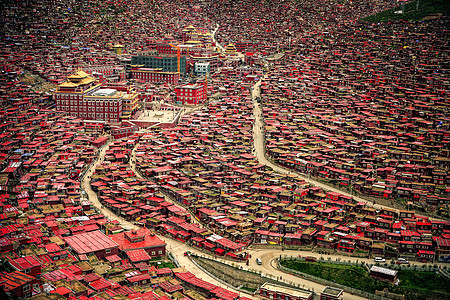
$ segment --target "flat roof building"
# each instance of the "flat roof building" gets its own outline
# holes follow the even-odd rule
[[[178,72],[178,62],[177,55],[159,54],[140,54],[142,55],[132,56],[131,61],[131,65],[142,65],[146,68],[162,69],[163,72]],[[186,56],[180,56],[180,73],[186,73]]]
[[[119,245],[104,234],[98,230],[97,231],[87,232],[63,238],[68,245],[73,251],[79,255],[89,255],[94,254],[100,259],[111,255],[118,254]]]
[[[266,298],[270,299],[299,300],[308,300],[313,299],[313,293],[306,290],[296,289],[267,282],[265,282],[260,289],[260,296]]]
[[[132,65],[131,74],[131,78],[142,82],[155,83],[161,83],[161,82],[173,84],[178,84],[180,79],[180,73],[176,71],[165,71],[161,68],[153,68],[141,67],[144,65]]]
[[[370,268],[370,272],[369,275],[378,279],[392,281],[390,282],[395,282],[397,279],[397,275],[398,271],[381,267],[375,265]]]
[[[111,88],[102,88],[101,84],[88,74],[82,70],[78,70],[77,72],[69,76],[67,81],[59,85],[57,89],[54,93],[54,98],[57,110],[62,111],[72,116],[81,118],[87,120],[118,122],[123,119],[129,119],[138,109],[138,94],[130,89],[125,91]]]
[[[341,289],[336,288],[332,287],[326,287],[322,292],[320,296],[320,300],[342,300],[344,295],[343,290]]]
[[[114,242],[118,244],[121,251],[127,252],[133,250],[142,249],[146,250],[151,257],[164,256],[165,254],[166,243],[158,237],[152,232],[146,228],[140,228],[140,229],[111,235],[109,236]]]
[[[207,87],[206,83],[198,83],[194,84],[189,84],[178,86],[175,89],[176,97],[177,101],[183,104],[196,105],[206,102],[207,98]]]
[[[206,75],[210,73],[210,63],[208,62],[196,62],[194,65],[194,69],[195,75],[199,76],[204,75]]]

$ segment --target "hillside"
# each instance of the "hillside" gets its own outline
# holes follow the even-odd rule
[[[450,10],[450,1],[446,0],[420,0],[408,2],[404,6],[404,13],[395,13],[402,10],[402,6],[400,5],[396,7],[365,18],[362,20],[370,22],[385,22],[395,20],[424,20],[441,16],[447,16]]]

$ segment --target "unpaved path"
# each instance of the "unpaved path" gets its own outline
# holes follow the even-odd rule
[[[216,285],[225,289],[232,290],[239,293],[239,291],[233,289],[221,283],[201,270],[186,256],[184,256],[184,252],[189,251],[201,255],[202,253],[188,246],[184,243],[158,235],[167,245],[167,251],[172,253],[182,267],[183,267],[188,271],[192,273],[199,278]],[[90,177],[95,173],[95,168],[103,162],[106,152],[109,148],[110,141],[100,150],[97,161],[90,167],[81,183],[82,187],[86,192],[90,202],[104,215],[111,220],[117,220],[123,228],[128,230],[140,228],[138,226],[130,222],[115,214],[107,208],[102,206],[96,194],[92,189],[90,185]],[[252,299],[257,299],[249,295],[245,294],[245,296]],[[132,165],[133,171],[136,165]],[[138,177],[139,174],[135,173]]]
[[[253,132],[255,155],[260,163],[270,167],[274,170],[282,174],[293,174],[297,176],[299,180],[303,180],[313,185],[328,191],[336,192],[346,196],[353,197],[357,201],[367,203],[369,207],[372,207],[379,210],[383,208],[398,210],[399,209],[388,206],[376,204],[370,201],[341,190],[318,181],[302,175],[295,171],[278,166],[267,159],[265,155],[264,142],[265,137],[264,128],[262,105],[257,102],[256,98],[260,96],[260,88],[261,80],[255,84],[252,92],[252,96],[254,108],[254,116],[255,120],[254,125]]]

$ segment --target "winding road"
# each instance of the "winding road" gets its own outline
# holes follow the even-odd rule
[[[278,270],[274,264],[274,259],[281,255],[302,256],[314,256],[319,257],[319,254],[305,251],[266,249],[247,249],[252,257],[249,262],[249,266],[246,266],[244,262],[234,264],[241,266],[243,269],[256,270],[268,275],[276,276],[287,282],[293,283],[320,293],[326,286],[310,281],[291,275]],[[352,197],[357,200],[369,203],[375,208],[379,209],[387,206],[382,206],[356,196],[354,196],[342,191],[274,164],[266,158],[264,146],[264,125],[262,109],[261,105],[257,103],[257,99],[260,95],[260,79],[253,88],[252,93],[254,120],[253,136],[254,140],[254,153],[260,163],[270,167],[275,171],[284,174],[295,174],[299,179],[304,180],[315,186],[328,190],[337,192]],[[183,255],[185,251],[190,251],[194,253],[205,255],[205,254],[181,242],[159,236],[167,243],[167,250],[173,254],[181,266],[198,277],[206,281],[227,289],[240,292],[223,284],[204,272],[194,264],[188,257]],[[138,226],[124,219],[102,206],[95,192],[91,189],[90,182],[90,178],[94,174],[96,167],[102,163],[106,152],[109,148],[110,141],[105,146],[100,149],[97,160],[87,171],[81,182],[81,186],[86,192],[92,204],[103,214],[111,220],[117,220],[123,228],[129,230],[138,228]],[[333,260],[339,258],[344,260],[373,262],[371,259],[365,259],[332,255],[322,255],[326,258],[330,257]],[[130,159],[130,165],[137,177],[141,177],[136,170],[136,144],[132,151]],[[352,300],[355,299],[366,299],[358,296],[345,293],[344,299]],[[186,109],[183,114],[189,113],[202,107],[199,107]],[[261,258],[262,265],[256,264],[256,258]],[[253,299],[260,299],[247,294],[246,297]],[[170,198],[166,196],[167,201],[173,202]],[[226,263],[231,264],[221,259],[217,259]],[[194,217],[191,220],[196,221]],[[214,32],[218,29],[218,25]]]
[[[247,249],[251,257],[248,267],[244,262],[234,262],[235,265],[239,265],[244,269],[259,271],[264,274],[278,277],[284,281],[298,285],[304,288],[312,289],[316,292],[321,292],[326,286],[283,272],[277,269],[273,260],[281,255],[296,256],[300,255],[305,256],[311,256],[319,257],[320,254],[306,251],[269,249]],[[123,228],[127,230],[136,229],[139,227],[115,214],[100,203],[96,193],[91,189],[90,182],[92,176],[95,172],[96,167],[102,163],[111,142],[110,140],[106,145],[101,148],[98,153],[98,159],[87,171],[81,182],[81,186],[86,192],[92,204],[103,214],[111,220],[117,220]],[[205,254],[179,241],[158,236],[167,243],[167,251],[171,252],[178,261],[181,266],[198,277],[206,281],[230,290],[238,291],[223,284],[207,274],[203,270],[199,268],[186,256],[184,256],[184,252],[189,251],[201,255]],[[285,174],[292,172],[271,163],[264,157],[264,136],[262,128],[264,126],[261,109],[256,102],[256,96],[259,96],[259,87],[260,81],[254,87],[252,95],[254,99],[254,139],[256,155],[259,162],[273,168],[276,171]],[[339,258],[348,261],[365,261],[371,264],[374,260],[332,255],[323,255],[326,259],[329,257],[333,260]],[[130,167],[135,173],[137,177],[142,177],[136,170],[136,155],[137,143],[131,152],[130,163]],[[345,293],[344,299],[365,299],[358,296]],[[256,258],[261,258],[262,265],[256,264]],[[170,197],[165,196],[165,199],[177,205]],[[185,114],[192,112],[194,109],[192,108],[182,113]],[[227,260],[217,259],[225,263],[230,264]],[[245,296],[252,299],[258,299],[250,295]],[[310,182],[314,185],[314,180]],[[195,217],[190,219],[195,221]],[[205,255],[211,258],[213,256]]]
[[[201,269],[196,266],[188,257],[183,255],[186,251],[190,251],[199,255],[203,255],[205,254],[179,241],[168,238],[158,235],[167,245],[166,250],[172,253],[182,267],[196,276],[206,281],[228,290],[232,290],[238,293],[243,293],[223,284],[207,274]],[[81,182],[81,186],[84,190],[89,198],[89,201],[104,215],[111,220],[116,220],[125,230],[137,229],[140,227],[128,221],[117,215],[101,204],[96,193],[91,189],[90,182],[92,176],[95,172],[96,167],[100,165],[104,160],[105,155],[112,141],[110,141],[100,149],[97,160],[87,171]],[[135,146],[132,153],[132,158],[130,161],[131,168],[135,171],[135,163],[132,163],[135,158],[135,154],[136,146]],[[245,296],[252,299],[257,299],[247,294]],[[139,173],[135,172],[136,176],[142,178]],[[166,196],[167,201],[171,201],[172,200]]]
[[[256,99],[261,96],[260,84],[261,86],[261,80],[254,85],[252,93],[252,97],[254,109],[253,111],[255,120],[254,125],[253,132],[255,155],[260,163],[270,167],[274,170],[282,174],[292,174],[298,177],[299,180],[303,180],[314,186],[316,186],[328,191],[333,191],[352,198],[358,201],[367,203],[369,206],[379,210],[383,208],[399,210],[395,208],[387,206],[373,203],[373,202],[341,190],[318,181],[300,174],[292,170],[278,166],[267,159],[265,153],[264,138],[265,140],[264,128],[263,113],[261,104],[258,103]],[[435,219],[437,218],[430,217],[430,219]]]
[[[243,263],[234,263],[241,266],[245,269],[261,271],[264,274],[280,277],[287,281],[301,286],[319,291],[323,290],[324,286],[298,277],[287,274],[275,268],[272,262],[274,258],[278,257],[282,253],[288,255],[298,255],[299,251],[288,251],[282,252],[279,250],[249,250],[252,256],[248,266]],[[198,277],[206,281],[226,289],[241,292],[223,284],[207,274],[203,270],[199,268],[186,256],[184,256],[184,252],[189,251],[201,255],[205,254],[185,244],[175,240],[159,236],[162,239],[167,243],[167,251],[172,253],[181,266]],[[120,217],[101,205],[96,194],[90,187],[90,177],[95,173],[95,168],[103,162],[106,151],[109,149],[109,143],[99,151],[99,159],[91,167],[87,172],[82,182],[82,187],[86,192],[92,204],[103,214],[111,220],[117,220],[123,228],[128,230],[140,228],[138,226]],[[257,265],[254,258],[261,257],[263,264]],[[359,297],[353,296],[345,295],[345,299],[364,299]],[[133,149],[131,162],[135,161],[135,149]],[[231,264],[227,260],[218,259],[224,263]],[[253,299],[260,299],[249,295],[244,296]],[[131,163],[132,170],[135,170],[135,163]],[[141,177],[137,172],[136,177]],[[306,252],[304,253],[310,255],[311,253]],[[167,200],[171,201],[167,196]],[[212,256],[206,255],[212,258]]]

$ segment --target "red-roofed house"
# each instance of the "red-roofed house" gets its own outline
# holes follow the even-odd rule
[[[183,292],[183,287],[179,284],[173,284],[168,281],[160,282],[158,286],[163,289],[166,293],[172,294],[178,291]]]
[[[134,250],[131,250],[126,252],[127,256],[128,256],[132,263],[136,263],[150,261],[151,259],[151,258],[147,252],[143,249],[138,249]]]
[[[100,259],[104,258],[111,255],[118,254],[119,245],[101,232],[99,231],[94,231],[90,232],[87,232],[63,238],[71,249],[79,255],[87,255],[94,254]]]
[[[31,296],[34,290],[37,294],[41,292],[41,285],[40,281],[34,277],[18,271],[16,271],[9,273],[3,271],[0,275],[0,285],[6,293],[14,298],[32,297]]]
[[[0,238],[0,253],[3,253],[13,251],[13,243],[7,238]]]
[[[156,274],[158,277],[162,277],[171,276],[172,278],[173,274],[172,269],[168,268],[161,268],[156,270]]]
[[[54,290],[50,291],[51,294],[58,294],[65,297],[66,298],[68,298],[74,295],[73,291],[65,287],[61,286]]]
[[[113,285],[105,279],[104,278],[100,278],[100,279],[90,283],[89,286],[91,288],[97,292],[102,292],[111,287]]]
[[[150,284],[151,276],[148,274],[140,274],[132,277],[128,277],[127,280],[130,284],[130,285],[135,286],[139,285],[140,286]]]
[[[440,238],[435,239],[436,245],[436,253],[439,261],[449,261],[450,259],[450,239],[443,238],[439,237]]]
[[[144,249],[151,257],[164,256],[166,248],[166,243],[155,235],[155,234],[146,228],[140,228],[140,229],[127,232],[117,233],[119,234],[109,235],[109,236],[113,241],[119,245],[119,250],[126,252],[132,250],[140,249]]]
[[[22,257],[11,260],[9,262],[16,270],[35,277],[40,274],[41,274],[41,267],[42,267],[41,263],[38,259],[33,256],[24,256],[26,257]]]

